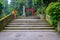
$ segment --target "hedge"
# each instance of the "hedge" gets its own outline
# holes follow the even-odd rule
[[[52,25],[56,25],[55,26],[57,25],[57,21],[59,20],[60,16],[60,2],[52,2],[52,4],[51,2],[47,8],[46,7],[45,13],[49,15],[51,18]]]

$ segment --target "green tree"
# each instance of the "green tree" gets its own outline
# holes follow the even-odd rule
[[[56,2],[58,0],[43,0],[44,3],[47,7],[48,5],[49,4],[52,2]]]
[[[3,7],[3,6],[0,2],[0,18],[2,18],[2,15],[3,11],[2,13]]]

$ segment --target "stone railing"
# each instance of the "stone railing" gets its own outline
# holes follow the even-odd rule
[[[46,14],[46,20],[50,20],[50,16]]]
[[[60,19],[57,24],[57,31],[60,32]]]
[[[52,24],[51,19],[49,15],[46,14],[46,19],[50,25],[55,26],[53,25]],[[55,29],[58,31],[56,32],[60,32],[60,18]]]
[[[51,18],[48,14],[46,14],[46,18],[45,18],[48,22],[51,26],[52,25]]]
[[[13,15],[10,14],[0,19],[0,31],[4,29],[7,24],[13,19]]]

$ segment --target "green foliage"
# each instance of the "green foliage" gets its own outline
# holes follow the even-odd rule
[[[23,5],[26,5],[26,0],[11,0],[10,8],[10,12],[12,12],[15,8],[17,11],[17,16],[21,16],[23,13]]]
[[[0,18],[2,18],[2,15],[3,11],[2,13],[3,9],[3,6],[0,2]]]
[[[21,11],[19,12],[18,10],[17,16],[20,16],[24,13]]]
[[[30,12],[26,12],[26,16],[31,16],[33,14]]]
[[[4,9],[3,8],[3,5],[0,3],[0,10]]]
[[[44,13],[46,7],[44,5],[43,7],[39,7],[36,12],[35,14],[38,16],[41,14],[45,14]]]
[[[45,13],[49,15],[50,17],[51,15],[52,25],[56,25],[58,20],[59,20],[60,16],[60,2],[52,2],[52,4],[51,2],[47,8],[46,7]]]
[[[32,0],[32,4],[35,9],[38,10],[38,8],[40,8],[43,4],[43,0]]]
[[[58,0],[59,1],[60,3],[60,0]]]
[[[47,7],[48,5],[49,4],[52,2],[56,2],[58,0],[43,0],[44,3]]]
[[[37,16],[39,16],[41,11],[39,7],[35,14]]]

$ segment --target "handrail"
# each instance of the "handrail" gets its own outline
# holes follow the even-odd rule
[[[12,14],[10,14],[0,19],[0,21],[4,20],[6,18]]]

